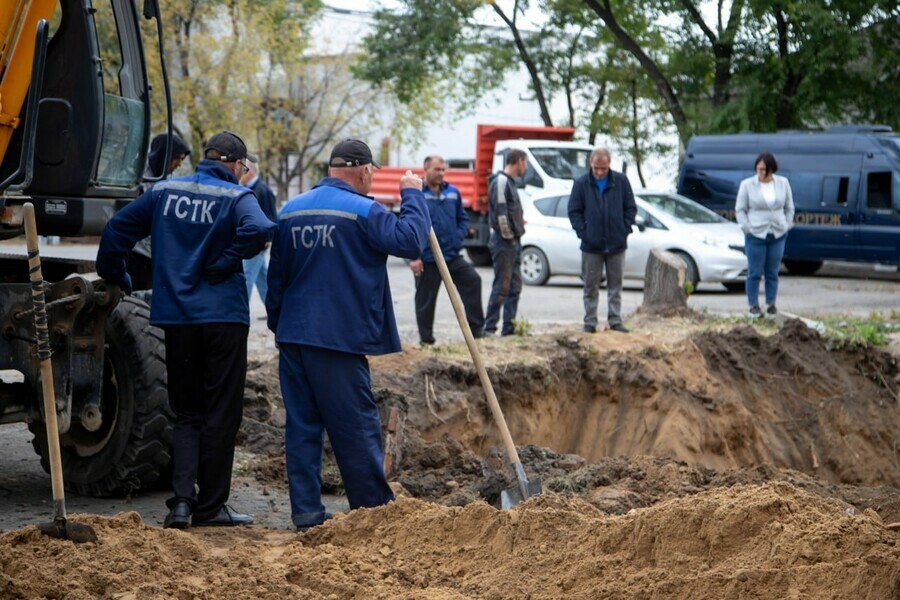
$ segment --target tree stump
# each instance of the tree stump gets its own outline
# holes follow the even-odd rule
[[[687,309],[687,296],[685,288],[685,282],[686,266],[680,257],[668,251],[660,249],[652,249],[646,266],[644,286],[644,293],[641,311],[648,314],[671,314],[681,312]]]

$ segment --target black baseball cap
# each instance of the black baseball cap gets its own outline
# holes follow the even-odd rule
[[[376,168],[381,168],[380,164],[374,161],[370,148],[363,142],[356,139],[345,139],[335,145],[331,153],[329,163],[329,167],[353,167],[371,164]]]
[[[253,162],[258,162],[256,157],[248,153],[245,143],[238,135],[228,131],[224,131],[211,136],[204,145],[204,158],[211,160],[216,160],[222,162],[232,162],[246,158]]]

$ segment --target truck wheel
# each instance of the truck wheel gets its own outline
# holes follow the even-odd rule
[[[527,285],[544,285],[548,280],[550,276],[550,266],[545,254],[540,249],[531,246],[526,248],[522,251],[521,264],[522,281]]]
[[[783,263],[790,274],[797,275],[814,275],[822,266],[824,261],[785,260]]]
[[[487,247],[468,247],[466,250],[471,261],[476,266],[490,266],[492,262],[490,251]]]
[[[149,325],[149,310],[146,304],[132,297],[124,297],[110,315],[106,327],[106,345],[101,408],[104,421],[98,431],[90,432],[74,421],[69,431],[61,438],[63,471],[66,487],[80,494],[101,497],[132,493],[158,480],[167,470],[171,457],[173,415],[168,405],[164,334],[160,329]],[[35,435],[33,446],[42,458],[42,465],[49,473],[49,464],[45,426],[42,421],[28,425]]]

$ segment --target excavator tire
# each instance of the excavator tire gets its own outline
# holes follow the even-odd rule
[[[167,475],[170,471],[173,415],[168,405],[164,334],[162,330],[149,324],[149,307],[142,301],[126,295],[107,319],[102,409],[103,423],[98,431],[90,432],[74,421],[69,431],[61,437],[63,473],[66,488],[79,494],[100,497],[129,495],[139,490],[168,484]],[[35,422],[29,426],[34,435],[33,444],[45,470],[49,473],[49,460],[44,422]]]

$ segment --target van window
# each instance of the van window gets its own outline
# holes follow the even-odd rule
[[[688,197],[699,201],[711,199],[712,195],[710,191],[699,178],[692,176],[686,176],[683,181],[680,193]]]
[[[900,203],[897,198],[892,198],[892,172],[874,172],[868,174],[867,181],[867,208],[873,210],[889,210],[893,208],[900,209]]]
[[[836,206],[834,205],[846,206],[848,199],[849,177],[827,177],[823,177],[821,206]]]

